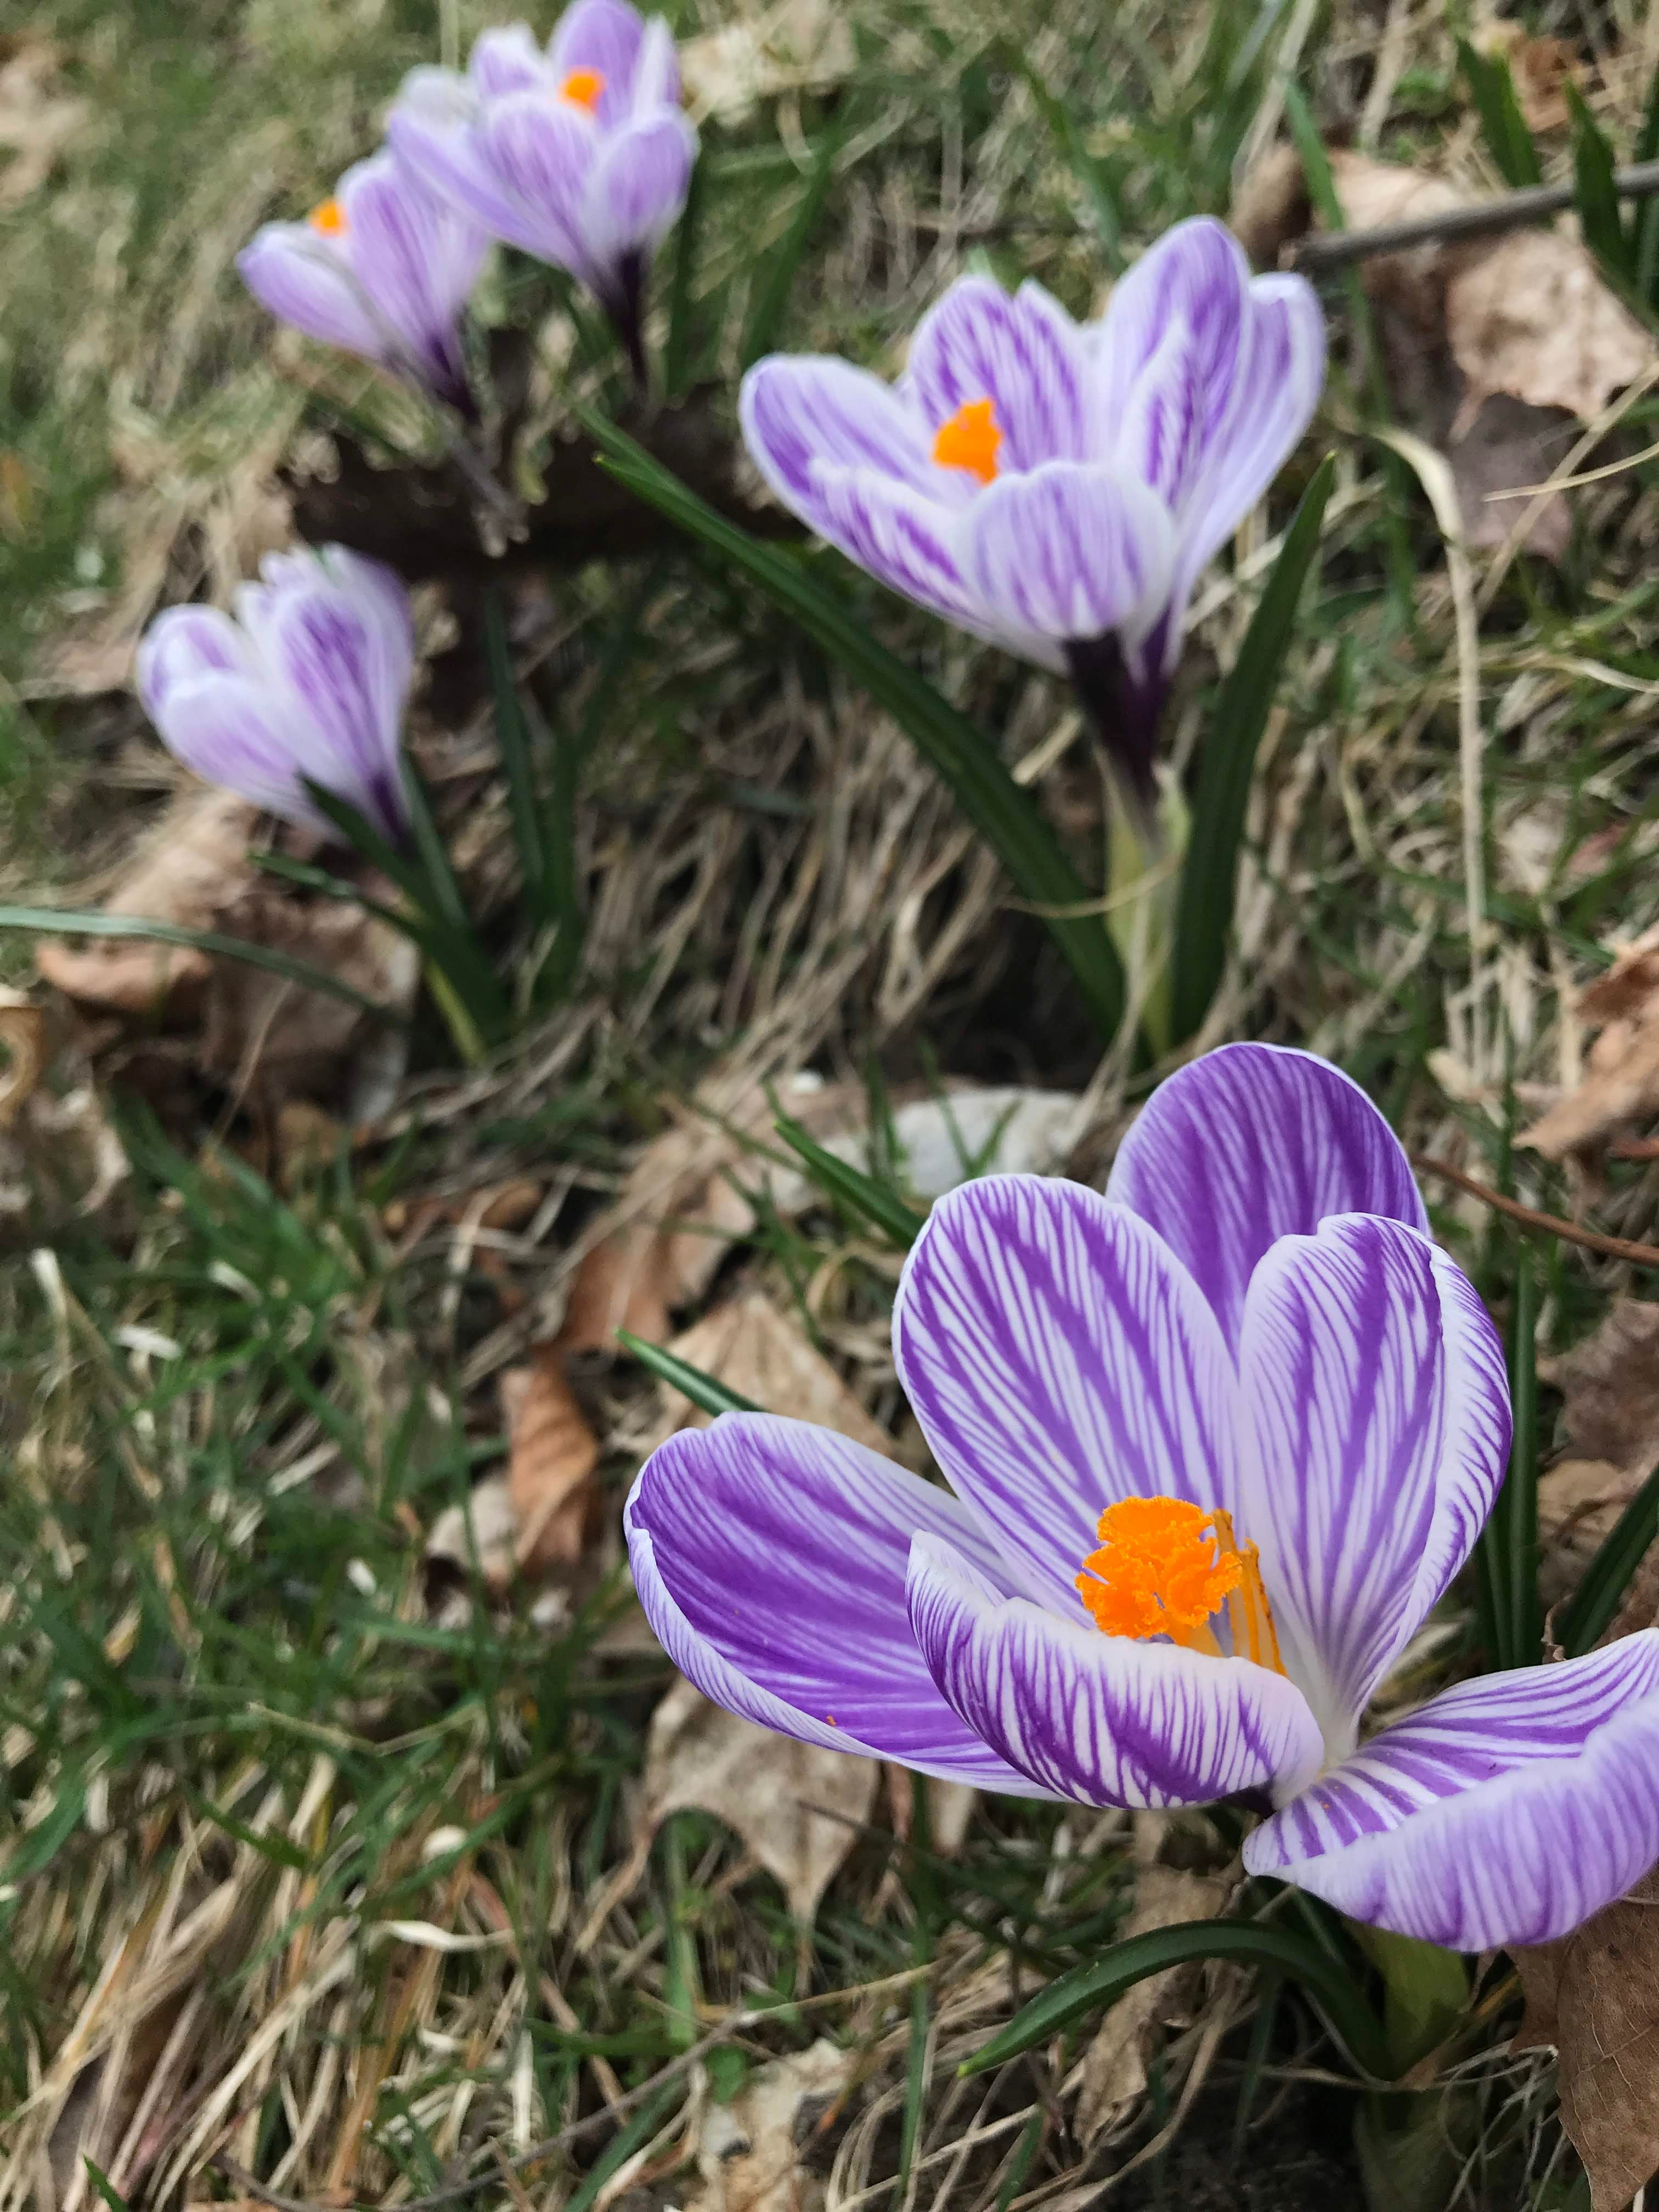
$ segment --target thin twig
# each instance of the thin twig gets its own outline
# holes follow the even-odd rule
[[[1494,234],[1546,220],[1573,205],[1577,196],[1574,185],[1522,188],[1491,199],[1372,228],[1310,236],[1294,246],[1289,265],[1308,275],[1338,269],[1367,258],[1422,244]],[[1659,196],[1659,161],[1650,161],[1614,173],[1612,184],[1616,195],[1626,199]]]
[[[1528,1227],[1634,1265],[1659,1268],[1659,1247],[1613,1237],[1581,1227],[1560,1217],[1532,1209],[1495,1191],[1453,1165],[1428,1156],[1413,1155],[1413,1164],[1418,1170],[1443,1177],[1498,1212]]]

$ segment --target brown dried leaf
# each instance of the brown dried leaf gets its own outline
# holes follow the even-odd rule
[[[815,2212],[825,2201],[825,2185],[803,2165],[800,2154],[814,2131],[824,2124],[842,2104],[856,2079],[857,2056],[822,2038],[805,2051],[768,2062],[729,2105],[711,2104],[704,2111],[696,2154],[702,2186],[686,2200],[685,2212]]]
[[[599,1446],[569,1386],[559,1345],[547,1344],[536,1347],[529,1364],[503,1370],[497,1378],[503,1418],[509,1440],[508,1488],[517,1525],[516,1553],[520,1567],[533,1577],[580,1559],[594,1521],[599,1496],[592,1478],[599,1456]]]
[[[1486,58],[1507,61],[1522,117],[1533,132],[1547,132],[1566,128],[1571,118],[1565,89],[1569,82],[1583,85],[1585,71],[1575,49],[1569,42],[1556,37],[1533,35],[1518,21],[1500,18],[1484,26],[1472,42]]]
[[[1599,1031],[1584,1059],[1585,1072],[1579,1084],[1516,1139],[1557,1161],[1571,1153],[1590,1156],[1599,1153],[1616,1133],[1659,1110],[1659,929],[1650,929],[1631,943],[1615,947],[1613,966],[1580,992],[1577,1012],[1586,1028]]]
[[[884,1455],[891,1455],[892,1440],[871,1417],[836,1372],[794,1325],[781,1317],[765,1297],[756,1292],[720,1304],[667,1347],[676,1355],[770,1412],[825,1425]],[[665,1417],[659,1437],[685,1426],[705,1426],[712,1418],[672,1386],[659,1387]]]
[[[3,1046],[7,1058],[0,1066],[0,1131],[14,1125],[26,1101],[33,1095],[44,1072],[46,1055],[47,1024],[46,1011],[25,993],[8,988],[0,988],[0,1046]]]
[[[435,1611],[445,1596],[470,1583],[474,1558],[485,1588],[497,1596],[507,1591],[517,1574],[515,1540],[519,1524],[507,1474],[496,1472],[475,1483],[465,1504],[447,1506],[433,1522],[424,1545],[426,1594],[428,1609]]]
[[[668,1814],[688,1807],[708,1812],[731,1827],[781,1885],[796,1920],[810,1924],[826,1887],[847,1858],[872,1811],[879,1771],[877,1761],[783,1738],[722,1710],[682,1680],[665,1697],[650,1723],[635,1848],[642,1850]]]
[[[914,1823],[916,1790],[919,1781],[926,1791],[928,1823],[928,1848],[933,1855],[948,1859],[955,1856],[965,1840],[980,1793],[975,1785],[953,1783],[935,1778],[923,1779],[902,1765],[889,1763],[884,1769],[890,1815],[896,1837],[902,1842],[908,1839]]]
[[[1570,1454],[1542,1476],[1539,1490],[1540,1533],[1546,1547],[1540,1571],[1545,1601],[1552,1604],[1569,1593],[1632,1496],[1659,1463],[1659,1304],[1626,1298],[1617,1301],[1592,1334],[1564,1355],[1539,1361],[1540,1378],[1564,1394],[1563,1421]],[[1627,1597],[1626,1615],[1634,1608],[1641,1618],[1615,1624],[1615,1634],[1626,1625],[1644,1625],[1655,1610],[1647,1584],[1638,1578]]]
[[[1589,2174],[1594,2212],[1620,2212],[1659,2166],[1659,1874],[1650,1874],[1625,1899],[1605,1909],[1568,1937],[1549,1945],[1513,1953],[1528,2002],[1515,2049],[1553,2045],[1559,2051],[1559,2085],[1563,2123]]]

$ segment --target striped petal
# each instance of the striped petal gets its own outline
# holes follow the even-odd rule
[[[623,0],[573,0],[559,20],[548,50],[549,75],[555,87],[562,85],[572,71],[593,70],[602,82],[593,112],[599,123],[607,129],[621,122],[629,113],[645,27],[641,15]]]
[[[908,1602],[915,1637],[944,1699],[998,1754],[1046,1791],[1086,1804],[1158,1808],[1208,1802],[1246,1789],[1295,1787],[1317,1771],[1322,1748],[1319,1730],[1300,1692],[1282,1676],[1247,1662],[1210,1658],[1172,1645],[1139,1642],[1076,1626],[1022,1598],[1007,1598],[946,1540],[919,1535],[911,1553]]]
[[[215,672],[176,686],[161,708],[149,710],[158,731],[173,755],[203,781],[234,793],[256,806],[337,839],[340,834],[311,803],[299,779],[327,765],[302,724],[291,718],[267,685],[248,677]]]
[[[1358,1919],[1459,1951],[1540,1943],[1562,1936],[1626,1893],[1659,1857],[1659,1632],[1649,1630],[1574,1661],[1492,1675],[1455,1686],[1381,1733],[1258,1828],[1243,1845],[1247,1869],[1296,1883]]]
[[[962,1546],[999,1588],[1006,1584],[994,1553],[964,1508],[944,1492],[848,1439],[801,1422],[761,1415],[724,1415],[706,1431],[683,1431],[658,1449],[642,1469],[625,1508],[624,1522],[637,1590],[652,1626],[679,1668],[708,1696],[745,1717],[806,1741],[898,1759],[922,1771],[1018,1794],[1042,1794],[1005,1765],[943,1702],[915,1644],[905,1606],[905,1569],[915,1534],[939,1534]]]
[[[590,264],[598,271],[614,267],[628,255],[652,252],[684,208],[697,147],[696,133],[678,109],[658,109],[637,122],[628,123],[613,133],[595,163],[588,182],[582,219],[584,244]]]
[[[1349,1743],[1372,1690],[1466,1558],[1497,1497],[1510,1440],[1509,1394],[1500,1343],[1472,1286],[1450,1259],[1417,1231],[1373,1216],[1329,1218],[1314,1237],[1283,1237],[1257,1267],[1247,1299],[1238,1355],[1248,1440],[1243,1452],[1239,1536],[1256,1540],[1287,1666],[1308,1693],[1332,1744]]]
[[[546,252],[545,227],[507,190],[483,148],[478,125],[480,107],[477,90],[455,71],[428,67],[409,73],[386,122],[387,140],[394,153],[451,205],[495,237],[535,255]],[[560,246],[574,248],[574,240],[561,233]]]
[[[246,636],[228,615],[219,610],[197,605],[182,605],[164,610],[149,627],[137,649],[136,672],[137,690],[146,713],[158,722],[170,696],[179,689],[210,673],[256,673],[258,664]]]
[[[537,257],[568,267],[586,282],[588,275],[583,216],[588,178],[601,149],[601,134],[592,118],[579,106],[533,91],[511,94],[487,105],[477,126],[479,150],[502,198],[517,210],[520,227]]]
[[[485,29],[475,40],[469,57],[467,76],[478,93],[487,98],[498,98],[514,91],[531,89],[550,82],[548,63],[527,24],[518,22]]]
[[[827,517],[822,486],[830,473],[849,470],[870,471],[948,505],[964,496],[954,480],[959,472],[934,467],[921,421],[912,408],[877,376],[830,356],[773,356],[757,363],[742,380],[738,416],[747,450],[777,498],[822,535]]]
[[[1426,1233],[1429,1221],[1402,1146],[1364,1093],[1334,1066],[1305,1053],[1266,1044],[1225,1045],[1188,1064],[1158,1086],[1120,1147],[1108,1187],[1108,1198],[1150,1222],[1184,1264],[1212,1305],[1228,1344],[1237,1346],[1247,1290],[1257,1263],[1279,1237],[1311,1235],[1328,1215],[1361,1212],[1395,1218]]]
[[[1147,1225],[1082,1187],[1056,1179],[1006,1175],[973,1181],[939,1200],[908,1259],[896,1301],[892,1338],[898,1375],[939,1467],[990,1532],[1019,1589],[1079,1623],[1089,1619],[1073,1584],[1104,1507],[1126,1497],[1164,1494],[1231,1508],[1236,1502],[1237,1381],[1214,1319],[1188,1274]]]
[[[386,351],[385,338],[343,252],[327,243],[307,223],[271,222],[262,226],[236,258],[237,270],[250,293],[267,312],[316,341],[373,361],[381,360]]]
[[[1234,384],[1248,344],[1246,325],[1249,270],[1243,252],[1227,228],[1211,217],[1199,217],[1177,224],[1147,251],[1113,289],[1104,316],[1093,331],[1095,401],[1100,434],[1109,452],[1131,414],[1133,395],[1173,325],[1179,322],[1191,335],[1194,371],[1201,397],[1201,426],[1206,443],[1218,430],[1231,405]]]
[[[963,566],[988,624],[1062,642],[1093,639],[1117,630],[1128,647],[1144,636],[1164,604],[1172,572],[1174,541],[1170,515],[1159,499],[1142,484],[1103,465],[1054,463],[1028,475],[1001,476],[975,500],[963,520]]]
[[[983,604],[963,573],[953,516],[933,501],[872,470],[823,470],[818,489],[821,535],[891,589],[960,626],[992,628],[998,636],[1002,630],[984,621]]]
[[[1028,282],[1012,298],[988,277],[970,276],[955,282],[917,327],[909,351],[906,388],[932,431],[969,405],[990,398],[1002,439],[998,458],[1002,469],[1024,472],[1053,459],[1081,460],[1086,457],[1086,356],[1077,326],[1042,287]]]
[[[1119,465],[1148,484],[1173,514],[1179,514],[1201,472],[1206,447],[1206,395],[1197,341],[1183,316],[1176,315],[1132,389],[1115,442],[1115,457]]]
[[[346,172],[337,191],[346,215],[352,267],[365,291],[440,396],[458,402],[466,398],[465,369],[458,324],[489,246],[486,232],[455,210],[394,155],[382,153]]]

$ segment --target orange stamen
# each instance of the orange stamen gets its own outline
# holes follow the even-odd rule
[[[965,404],[939,428],[935,436],[932,458],[939,465],[963,469],[977,477],[982,484],[989,484],[998,474],[997,455],[1004,434],[995,421],[994,402],[989,398]]]
[[[307,219],[311,227],[324,236],[337,236],[348,228],[347,218],[341,202],[337,198],[330,197],[320,203],[311,210]]]
[[[1231,1628],[1231,1655],[1284,1672],[1255,1545],[1240,1551],[1228,1514],[1168,1497],[1127,1498],[1104,1510],[1097,1527],[1101,1547],[1086,1556],[1075,1585],[1096,1625],[1105,1633],[1138,1639],[1164,1636],[1178,1645],[1219,1657],[1224,1656],[1209,1622],[1224,1607]]]
[[[603,73],[588,67],[571,70],[560,88],[562,97],[592,113],[605,88],[605,78]]]

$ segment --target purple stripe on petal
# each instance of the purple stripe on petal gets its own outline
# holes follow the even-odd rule
[[[521,21],[485,29],[475,40],[469,57],[467,76],[478,94],[488,99],[501,98],[510,93],[546,86],[551,79],[547,60],[529,27]]]
[[[1086,457],[1085,354],[1077,327],[1043,288],[1029,282],[1012,299],[990,278],[968,276],[955,282],[919,325],[910,347],[906,386],[931,432],[969,404],[991,398],[1003,441],[997,458],[1003,470],[1026,471],[1050,460],[1081,460]]]
[[[153,719],[170,752],[196,775],[282,817],[318,830],[331,839],[340,835],[312,805],[298,781],[307,734],[287,718],[283,704],[254,678],[213,672],[179,685]]]
[[[1158,498],[1138,482],[1103,465],[1060,463],[1048,465],[1030,474],[1000,476],[972,503],[963,521],[963,566],[988,623],[1058,641],[1091,640],[1116,630],[1128,649],[1144,635],[1165,603],[1175,547],[1170,516]]]
[[[1172,323],[1181,320],[1191,334],[1197,375],[1203,398],[1203,432],[1207,441],[1227,414],[1243,348],[1249,269],[1243,252],[1229,231],[1213,218],[1198,217],[1176,225],[1154,245],[1114,288],[1104,316],[1092,331],[1097,434],[1106,451],[1113,450],[1144,370],[1158,351]]]
[[[645,27],[640,14],[620,0],[573,0],[560,19],[549,46],[549,71],[556,88],[575,70],[594,70],[604,82],[595,111],[596,119],[607,130],[623,122],[630,112]]]
[[[949,1535],[1001,1583],[994,1555],[963,1505],[903,1469],[844,1437],[807,1424],[763,1415],[725,1415],[707,1430],[681,1431],[654,1452],[638,1478],[623,1516],[640,1595],[653,1626],[679,1667],[716,1701],[803,1739],[875,1753],[993,1789],[1032,1793],[943,1703],[915,1646],[905,1607],[905,1574],[912,1537],[918,1530]]]
[[[923,426],[914,410],[877,377],[831,356],[771,356],[754,365],[743,380],[739,400],[740,425],[748,451],[777,498],[815,529],[821,529],[824,512],[822,486],[826,470],[865,469],[886,477],[947,507],[966,497],[955,472],[933,466]]]
[[[629,256],[651,253],[684,208],[697,147],[696,133],[678,110],[659,110],[639,121],[625,124],[611,136],[589,175],[581,218],[583,240],[590,264],[596,271],[615,268]]]
[[[394,153],[456,210],[495,237],[536,256],[550,251],[547,223],[507,191],[480,143],[476,94],[455,72],[424,68],[410,73],[386,119],[387,139]],[[559,259],[575,251],[574,238],[563,231],[552,243]]]
[[[236,258],[236,268],[249,292],[269,313],[316,341],[375,362],[386,352],[384,337],[352,276],[343,249],[324,239],[307,223],[274,222],[263,225]]]
[[[210,673],[251,673],[256,664],[245,635],[228,615],[215,608],[185,605],[163,611],[149,627],[137,649],[136,678],[140,700],[151,720],[158,722],[173,691]]]
[[[1427,1233],[1428,1218],[1403,1150],[1382,1115],[1357,1085],[1330,1063],[1300,1051],[1242,1042],[1223,1047],[1188,1064],[1158,1087],[1121,1145],[1108,1187],[1108,1199],[1148,1220],[1186,1266],[1215,1310],[1228,1344],[1237,1346],[1247,1289],[1256,1264],[1279,1236],[1312,1234],[1328,1215],[1361,1212],[1390,1217]]]
[[[531,250],[568,266],[585,279],[587,272],[582,220],[588,178],[600,151],[601,134],[592,118],[577,104],[523,92],[489,104],[477,125],[478,148],[504,198],[517,207],[521,224],[542,242]]]
[[[927,498],[872,471],[825,468],[820,473],[818,496],[821,534],[891,589],[959,624],[972,625],[982,605],[964,579],[958,561],[951,515]]]
[[[1577,1660],[1493,1675],[1455,1686],[1389,1728],[1286,1803],[1244,1844],[1246,1867],[1297,1883],[1357,1919],[1465,1952],[1547,1942],[1563,1936],[1626,1892],[1659,1857],[1659,1632],[1647,1630]]]
[[[1495,1330],[1456,1266],[1419,1232],[1370,1215],[1331,1218],[1313,1238],[1281,1238],[1255,1270],[1247,1301],[1238,1355],[1249,1437],[1243,1452],[1240,1540],[1256,1540],[1287,1666],[1307,1691],[1331,1742],[1349,1742],[1370,1692],[1466,1556],[1501,1484],[1510,1428],[1507,1378]]]
[[[1114,448],[1118,465],[1146,482],[1173,513],[1179,514],[1201,470],[1205,454],[1206,398],[1195,339],[1183,317],[1176,315],[1132,389]]]
[[[348,224],[345,234],[352,269],[374,303],[432,387],[443,398],[459,402],[466,394],[466,377],[458,320],[479,272],[489,242],[483,229],[455,211],[397,156],[385,152],[349,170],[337,189]]]
[[[1022,1590],[1080,1622],[1088,1619],[1073,1583],[1105,1506],[1127,1497],[1164,1494],[1231,1508],[1236,1504],[1237,1381],[1214,1319],[1189,1278],[1154,1231],[1093,1192],[1061,1180],[1004,1175],[974,1181],[939,1200],[907,1261],[896,1300],[892,1340],[898,1374],[939,1465],[989,1530]]]
[[[912,1547],[908,1599],[914,1632],[944,1698],[1003,1759],[1048,1791],[1085,1804],[1161,1807],[1209,1802],[1242,1790],[1297,1784],[1316,1771],[1322,1752],[1320,1732],[1301,1693],[1284,1677],[1247,1662],[1214,1659],[1174,1646],[1105,1635],[1058,1618],[1027,1600],[1006,1598],[944,1539],[920,1536]]]

